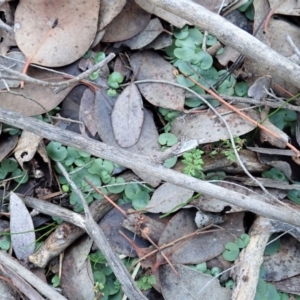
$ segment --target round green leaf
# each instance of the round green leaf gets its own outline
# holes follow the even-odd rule
[[[204,263],[197,264],[195,267],[196,270],[203,273],[204,272],[207,270],[207,266],[206,262],[202,262]]]
[[[234,243],[230,242],[226,244],[225,247],[226,250],[222,253],[223,258],[228,261],[234,261],[238,258],[239,254],[240,251],[238,246]]]
[[[27,182],[29,178],[28,173],[24,171],[21,170],[21,169],[17,169],[12,173],[12,177],[17,177],[19,178],[14,178],[14,181],[18,182],[16,183],[21,183],[23,184]]]
[[[158,138],[158,141],[160,145],[164,145],[171,146],[175,145],[178,141],[178,139],[174,134],[170,133],[162,133],[164,134],[160,134]]]
[[[95,271],[93,274],[93,275],[95,282],[102,283],[104,285],[106,281],[106,277],[104,273],[100,271]]]
[[[185,106],[187,106],[191,108],[199,107],[198,106],[203,103],[199,98],[186,98],[185,102]]]
[[[176,163],[178,158],[176,157],[172,157],[164,161],[163,165],[168,168],[172,168]]]
[[[262,177],[264,178],[268,178],[270,179],[284,181],[288,182],[288,180],[286,176],[285,176],[283,172],[276,168],[271,168],[271,169],[262,173]]]
[[[108,83],[113,82],[122,83],[124,79],[124,78],[122,74],[118,72],[113,72],[109,75],[108,79]]]
[[[250,236],[248,234],[244,233],[239,237],[239,238],[235,240],[235,242],[238,246],[240,248],[244,248],[249,244],[250,240]]]
[[[292,201],[300,205],[300,190],[290,190],[287,195],[288,198]]]
[[[188,35],[193,41],[196,46],[200,46],[202,44],[203,40],[203,35],[200,31],[199,29],[195,28],[191,28],[188,30],[189,34]]]
[[[176,57],[183,60],[189,60],[195,53],[196,52],[192,49],[185,47],[183,48],[176,48],[174,51],[174,53],[175,57]]]
[[[118,178],[112,177],[109,183],[108,184],[107,188],[110,193],[117,194],[123,192],[125,188],[126,184],[125,180],[121,177],[116,177]]]
[[[219,77],[217,70],[213,67],[210,68],[206,70],[202,70],[199,66],[197,69],[197,74],[199,74],[199,78],[198,82],[202,84],[203,86],[208,88],[212,86],[218,81]]]
[[[191,64],[185,61],[179,60],[173,65],[176,66],[179,70],[179,71],[187,75],[191,75],[195,73],[194,69],[193,71],[193,66],[191,66]]]
[[[183,39],[176,39],[175,44],[176,47],[183,48],[189,48],[195,50],[196,48],[195,44],[194,43],[193,39],[189,38],[191,37],[187,37]]]
[[[240,97],[243,97],[247,95],[248,91],[248,85],[244,82],[239,82],[235,85],[234,90],[236,95]]]
[[[217,276],[222,272],[221,268],[217,267],[213,267],[212,269],[211,267],[211,272],[212,276],[216,277]]]
[[[184,28],[174,30],[174,33],[173,34],[176,39],[183,39],[187,37],[189,34],[188,27],[187,25],[183,27]]]
[[[208,53],[204,51],[201,51],[196,53],[196,55],[198,55],[200,60],[199,63],[199,67],[203,70],[207,70],[211,68],[213,64],[213,60],[212,56]]]
[[[215,45],[217,42],[217,41],[216,37],[212,36],[213,35],[208,34],[206,41],[206,45],[211,46]]]
[[[111,88],[111,90],[110,88],[107,92],[107,95],[110,97],[115,97],[117,95],[117,91],[116,90]]]
[[[1,163],[1,169],[2,169],[7,172],[13,172],[18,168],[18,164],[15,160],[11,159],[4,159]]]
[[[7,171],[2,168],[0,168],[0,180],[1,180],[5,179],[8,173]]]
[[[89,75],[89,79],[93,81],[95,81],[99,76],[99,72],[101,71],[98,70]]]
[[[150,194],[144,191],[140,191],[139,193],[135,194],[132,200],[132,206],[133,206],[135,210],[141,210],[146,207],[150,199]]]
[[[106,56],[104,52],[99,52],[95,55],[94,59],[94,63],[96,64],[100,62],[105,59]]]
[[[141,191],[142,191],[142,187],[141,185],[136,183],[131,183],[133,184],[127,184],[125,188],[125,193],[126,197],[130,199],[130,200],[134,199],[132,198]]]
[[[188,78],[181,74],[177,75],[176,77],[178,84],[179,84],[185,87],[189,88],[195,85],[195,83]],[[199,77],[195,74],[190,77],[195,77],[197,78],[196,81],[198,78]]]
[[[91,165],[88,169],[88,171],[92,174],[96,174],[101,175],[101,173],[103,170],[107,171],[108,174],[111,174],[113,171],[114,167],[112,162],[105,160],[100,159],[102,158],[98,158],[94,160]]]
[[[46,147],[48,155],[51,159],[55,161],[60,161],[58,162],[65,160],[68,154],[66,147],[62,146],[61,143],[60,143],[52,141]]]

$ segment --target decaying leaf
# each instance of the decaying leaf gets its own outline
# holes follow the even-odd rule
[[[145,80],[149,79],[156,80],[165,80],[176,84],[176,78],[173,73],[174,67],[155,52],[150,50],[144,50],[133,54],[130,58],[131,65],[133,69],[133,72],[137,74],[137,80]],[[137,85],[145,99],[153,105],[170,109],[183,111],[185,98],[183,89],[164,83],[143,83]]]
[[[122,45],[128,46],[129,48],[133,50],[135,49],[139,49],[143,48],[148,45],[158,36],[163,32],[164,32],[164,29],[161,23],[158,18],[153,18],[149,23],[145,29],[137,35],[128,40],[123,41],[115,44],[114,47],[119,47]]]
[[[121,12],[114,18],[112,22],[107,25],[105,29],[106,29],[105,34],[102,39],[102,42],[117,42],[129,39],[134,36],[140,32],[146,27],[150,20],[151,14],[150,14],[144,10],[132,0],[127,0],[127,1]]]
[[[254,84],[249,88],[248,92],[248,96],[258,100],[260,100],[263,98],[267,97],[267,92],[269,91],[271,84],[271,77],[269,76],[264,76],[259,78],[254,82]]]
[[[114,135],[110,117],[116,97],[112,98],[107,95],[105,89],[100,91],[96,91],[95,106],[95,110],[97,123],[96,124],[98,131],[101,140],[109,145],[119,148],[121,148],[116,141]],[[153,155],[159,151],[160,147],[158,140],[158,132],[152,117],[150,113],[146,110],[144,110],[144,121],[139,139],[137,143],[131,147],[125,149],[130,152],[145,155]],[[151,174],[143,172],[136,172],[133,170],[137,175],[151,185],[155,187],[159,185],[160,180]]]
[[[15,253],[16,257],[26,263],[28,262],[28,257],[34,252],[35,248],[35,234],[32,219],[26,207],[23,202],[15,193],[11,192],[10,199],[10,210],[11,214],[10,221],[10,228],[12,245]]]
[[[68,299],[87,300],[94,300],[94,292],[93,287],[94,285],[92,272],[91,268],[91,264],[88,258],[88,253],[90,252],[93,241],[88,237],[84,235],[76,244],[69,248],[64,257],[62,270],[61,285],[64,294]]]
[[[15,14],[15,35],[18,46],[25,55],[27,59],[34,63],[45,66],[56,67],[70,64],[82,56],[88,50],[96,35],[100,1],[96,0],[82,1],[75,1],[67,0],[62,3],[60,0],[44,0],[46,1],[33,0],[29,1],[23,0],[18,4]]]
[[[84,92],[81,99],[79,111],[79,120],[83,122],[91,134],[94,136],[96,135],[97,131],[95,119],[95,115],[94,111],[95,103],[94,99],[95,97],[94,93],[89,89],[87,88]]]
[[[12,94],[8,92],[4,92],[0,93],[0,106],[7,109],[17,112],[21,113],[27,116],[33,116],[43,114],[53,109],[60,104],[67,94],[72,90],[75,85],[69,87],[58,93],[55,93],[51,87],[38,85],[30,83],[26,83],[23,89],[12,89],[10,90],[18,94]],[[51,77],[53,78],[53,74],[49,71],[42,70],[35,68],[30,67],[28,71],[28,75],[34,78],[40,79],[42,80]],[[58,77],[57,81],[62,80],[62,77]]]
[[[170,183],[165,183],[158,187],[155,191],[152,196],[150,201],[144,209],[149,212],[156,213],[162,212],[163,213],[172,212],[177,210],[192,197],[194,191],[174,185]]]
[[[219,119],[211,110],[206,113],[196,114],[198,115],[192,114],[186,115],[184,121],[181,117],[177,117],[173,123],[171,132],[179,138],[183,137],[187,140],[198,139],[201,144],[214,142],[216,141],[229,139],[230,136],[226,127],[222,120]],[[255,125],[254,125],[235,113],[229,112],[231,113],[224,114],[230,110],[224,106],[221,106],[215,109],[222,115],[223,114],[225,115],[221,116],[226,120],[231,130],[233,136],[240,136],[249,132],[255,128]],[[259,119],[258,113],[252,109],[243,112],[258,122]],[[248,107],[243,105],[237,105],[236,108],[243,108]]]
[[[14,149],[17,144],[18,140],[18,139],[17,135],[14,135],[12,136],[1,137],[0,140],[0,162]]]
[[[100,10],[99,21],[98,31],[100,31],[106,27],[122,10],[125,4],[126,4],[126,0],[101,0]]]
[[[176,275],[169,265],[164,265],[159,268],[159,277],[161,285],[163,297],[167,300],[197,299],[224,300],[231,300],[232,291],[230,289],[221,287],[219,281],[220,280],[213,280],[213,276],[208,275],[195,270],[187,266],[181,265],[176,265],[174,266],[179,275],[179,276]]]
[[[31,160],[35,154],[39,146],[39,144],[42,139],[42,137],[35,134],[27,131],[23,131],[14,152],[15,157],[22,169],[24,169],[23,164]]]
[[[113,110],[111,116],[112,125],[114,133],[115,138],[117,142],[121,147],[125,148],[130,147],[137,143],[140,136],[143,123],[144,119],[144,115],[142,98],[138,89],[134,83],[132,83],[124,89],[115,102]]]

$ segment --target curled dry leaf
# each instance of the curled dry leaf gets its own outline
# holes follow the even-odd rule
[[[30,161],[34,156],[39,146],[39,144],[42,139],[42,137],[28,131],[23,131],[20,138],[18,142],[18,144],[14,152],[15,157],[22,169],[24,169],[23,165],[25,161],[26,162]]]
[[[152,15],[144,10],[132,0],[127,0],[126,4],[120,13],[115,17],[111,23],[107,25],[105,29],[106,29],[105,34],[102,39],[102,42],[117,42],[129,39],[141,32],[148,24]]]
[[[253,98],[257,100],[259,100],[266,97],[267,95],[267,91],[269,91],[271,84],[271,78],[269,75],[258,78],[250,88],[249,88],[248,92],[248,96]]]
[[[26,207],[23,202],[15,193],[11,192],[10,199],[10,210],[11,214],[10,219],[10,228],[12,245],[15,253],[16,257],[26,263],[28,262],[28,257],[34,252],[35,246],[35,237],[34,226],[30,215]]]
[[[170,183],[163,183],[160,187],[156,189],[152,196],[150,201],[144,209],[149,212],[156,213],[160,212],[165,213],[178,210],[181,206],[183,204],[192,197],[194,191],[174,185]]]
[[[134,83],[132,83],[124,89],[115,102],[113,110],[111,116],[112,125],[114,133],[115,138],[117,142],[121,147],[125,148],[130,147],[137,143],[138,139],[139,139],[144,119],[144,114],[143,107],[142,98],[138,89]]]
[[[22,0],[17,7],[15,15],[15,35],[17,44],[26,57],[30,62],[45,66],[56,67],[70,64],[82,56],[88,50],[96,35],[100,1],[96,0],[82,1],[75,1],[67,0],[63,1],[57,0],[47,1],[31,0],[32,1]]]
[[[177,83],[174,73],[174,67],[155,52],[150,50],[145,50],[143,51],[137,52],[130,57],[130,62],[134,73],[137,74],[137,80],[145,80],[149,79],[156,80],[165,80],[173,83]],[[170,109],[183,111],[185,98],[184,91],[182,88],[177,87],[164,83],[143,83],[138,85],[138,87],[144,97],[153,105]]]

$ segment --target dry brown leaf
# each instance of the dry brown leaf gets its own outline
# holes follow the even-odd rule
[[[144,119],[144,115],[142,98],[138,89],[134,83],[132,83],[124,89],[115,102],[113,110],[111,116],[111,120],[115,138],[117,142],[121,147],[126,148],[130,147],[136,144],[140,136],[143,123]]]
[[[175,68],[158,54],[155,52],[150,50],[138,51],[130,57],[130,62],[134,73],[137,74],[137,80],[145,80],[149,79],[156,80],[165,80],[173,83],[177,83],[175,75],[173,73]],[[183,89],[164,83],[144,83],[142,84],[138,84],[138,87],[144,97],[153,105],[170,109],[183,111],[184,107],[185,95]]]
[[[289,0],[268,0],[268,1],[270,5],[270,9],[274,9],[274,14],[281,14],[285,15],[296,16],[298,17],[300,13],[300,4],[297,2],[299,1]]]
[[[27,59],[34,63],[45,66],[56,67],[69,64],[80,58],[88,50],[96,35],[100,1],[96,0],[82,1],[75,1],[67,0],[63,1],[57,0],[47,0],[43,1],[37,0],[21,0],[15,12],[15,23],[14,27],[17,44],[20,49],[25,55]]]
[[[112,21],[122,10],[126,3],[126,0],[101,0],[100,10],[99,17],[99,22],[98,31],[100,31]]]
[[[172,211],[172,212],[177,210],[192,197],[194,191],[174,185],[170,183],[164,183],[154,191],[150,201],[144,209],[149,212],[156,213],[160,212],[165,213]]]
[[[159,268],[159,275],[162,291],[163,296],[165,300],[199,299],[220,300],[230,300],[231,298],[232,292],[229,288],[225,288],[220,286],[219,280],[214,280],[213,281],[214,277],[200,272],[193,269],[187,266],[181,265],[175,265],[175,269],[180,274],[177,276],[169,265],[165,265]],[[206,286],[200,294],[201,287],[205,287]]]
[[[164,31],[164,29],[161,24],[161,23],[158,18],[153,18],[155,19],[152,19],[144,30],[135,36],[128,40],[123,41],[115,44],[114,47],[118,48],[122,45],[128,46],[129,48],[133,50],[135,49],[139,49],[143,48],[148,45],[159,35]]]
[[[23,131],[14,152],[15,157],[22,169],[24,169],[24,165],[23,167],[24,162],[27,162],[31,160],[34,156],[37,151],[39,144],[42,139],[42,137],[28,131]]]
[[[102,39],[102,42],[117,42],[129,39],[141,32],[148,24],[150,20],[151,15],[144,10],[132,0],[127,0],[126,4],[122,10],[105,29],[106,29],[105,34]]]
[[[19,94],[18,95],[5,92],[0,93],[0,106],[7,109],[17,112],[21,113],[27,116],[33,116],[43,114],[53,109],[60,104],[67,94],[73,89],[74,85],[69,87],[62,91],[58,93],[54,93],[53,89],[50,87],[27,83],[23,89],[10,89],[14,92]],[[53,77],[53,73],[47,71],[34,68],[29,68],[28,75],[34,78],[41,79],[45,79],[51,77]],[[61,77],[57,79],[59,81],[63,79]]]
[[[173,123],[171,132],[176,135],[179,139],[183,137],[188,140],[197,139],[200,144],[215,142],[221,140],[229,139],[229,133],[223,121],[218,118],[212,111],[208,111],[208,112],[195,115],[196,114],[189,114],[184,117],[184,120],[181,116],[176,118]],[[249,132],[255,128],[256,126],[250,123],[237,114],[232,112],[230,112],[228,108],[224,106],[221,106],[215,109],[222,115],[224,113],[223,117],[227,122],[231,130],[233,136],[240,136]],[[257,121],[259,120],[258,113],[252,109],[243,112]],[[248,107],[243,105],[238,105],[237,108],[243,108]]]
[[[15,193],[11,192],[10,199],[10,229],[12,246],[15,254],[18,259],[23,261],[24,263],[28,263],[28,257],[34,252],[35,248],[35,235],[33,222],[31,217],[24,203]]]
[[[16,135],[12,135],[14,136],[5,136],[0,138],[0,162],[14,149],[17,144],[18,140],[18,136]],[[0,134],[1,136],[1,132]]]

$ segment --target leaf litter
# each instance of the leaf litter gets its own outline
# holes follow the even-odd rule
[[[10,73],[2,70],[1,75],[9,78],[1,83],[0,106],[30,116],[34,116],[50,112],[62,102],[62,114],[54,118],[56,125],[89,135],[116,148],[150,157],[155,163],[162,163],[167,155],[161,151],[168,151],[158,143],[159,133],[175,134],[180,143],[173,145],[174,149],[185,140],[195,140],[213,158],[213,152],[223,151],[217,143],[230,137],[223,121],[208,109],[187,114],[188,104],[185,89],[163,83],[146,81],[167,81],[176,84],[179,79],[201,95],[205,91],[194,86],[194,82],[178,74],[173,61],[162,51],[147,50],[177,46],[177,60],[195,49],[184,49],[188,39],[178,38],[180,27],[184,35],[188,32],[187,21],[148,2],[140,0],[110,1],[103,0],[76,4],[66,1],[63,6],[56,1],[41,4],[37,1],[20,1],[17,5],[14,23],[9,16],[13,11],[5,10],[7,25],[15,27],[15,42],[11,35],[11,29],[6,28],[1,49],[7,56],[1,57],[0,64],[20,72],[32,63],[50,67],[64,66],[73,63],[74,69],[65,74],[30,66],[27,73],[30,77],[51,82],[67,81],[65,88],[58,92],[51,87],[27,83],[20,89],[21,80],[10,79]],[[153,174],[133,170],[148,186],[152,195],[147,205],[138,204],[142,211],[128,211],[125,219],[114,209],[104,217],[100,224],[118,252],[139,258],[143,267],[156,275],[156,287],[162,294],[164,299],[197,297],[200,287],[210,286],[201,292],[201,299],[228,299],[232,295],[230,289],[222,287],[211,277],[184,265],[194,264],[197,269],[203,262],[210,262],[212,267],[226,265],[221,263],[227,242],[233,243],[252,226],[246,225],[247,215],[237,206],[228,206],[225,202],[202,195],[194,195],[193,191],[167,183],[163,183]],[[70,249],[64,262],[61,286],[68,298],[92,299],[94,295],[91,265],[87,258],[92,243],[84,241]],[[36,240],[32,218],[20,198],[12,192],[10,199],[10,230],[14,233],[11,237],[14,254],[20,261],[28,263],[28,257],[33,253]],[[279,290],[299,294],[300,289],[290,287],[284,281],[293,278],[296,287],[297,268],[290,261],[298,263],[294,238],[282,237],[282,249],[274,256],[265,256],[264,263],[267,268],[266,279],[270,281],[280,281],[275,284]],[[5,126],[1,133],[0,147],[2,155],[0,163],[13,152],[16,144],[15,155],[20,166],[29,162],[33,172],[48,160],[41,150],[40,136],[35,144],[32,137],[8,138]],[[271,111],[264,109],[261,116],[249,105],[233,104],[257,122],[264,120],[264,125],[282,138],[279,142],[260,130],[261,142],[284,149],[290,138],[285,129],[278,129],[268,117]],[[119,54],[116,60],[98,72],[98,79],[80,82],[86,86],[68,85],[67,80],[94,65],[95,55],[100,51],[106,55],[112,51]],[[272,163],[263,162],[249,156],[245,165],[254,172],[261,173],[271,166],[278,168],[276,176],[286,176],[286,182],[277,183],[277,188],[290,190],[295,177],[289,164],[275,159]],[[236,113],[229,111],[223,104],[216,109],[228,123],[233,136],[238,137],[253,132],[256,126],[249,123]],[[274,86],[264,69],[249,80],[248,96],[256,100],[265,100]],[[257,191],[254,187],[245,191],[246,181],[240,174],[235,161],[227,166],[225,179],[240,185],[236,188],[230,183],[218,183],[248,196]],[[277,46],[283,43],[274,33],[274,27],[290,31],[290,24],[283,19],[270,19],[265,36],[258,37],[266,43]],[[116,96],[110,97],[107,93],[108,85],[107,80],[112,70],[121,73],[128,83],[131,77],[144,83],[130,83],[117,89]],[[270,1],[275,13],[295,14],[289,2]],[[205,175],[214,180],[219,180],[218,171],[224,167],[216,155],[212,173],[208,176],[208,168]],[[219,11],[220,1],[194,1],[213,11]],[[32,175],[29,184],[41,187],[57,190],[57,186],[48,185],[46,177],[40,183]],[[209,65],[201,63],[197,74],[190,77],[198,79],[208,73]],[[216,90],[225,92],[232,96],[234,89],[228,80]],[[199,48],[196,57],[205,58],[212,63],[214,59],[206,51]],[[249,73],[258,66],[246,61],[245,67]],[[16,52],[8,52],[10,45],[17,45],[23,56]],[[232,171],[241,180],[236,182],[228,175]],[[178,33],[176,44],[171,43],[173,32]],[[214,37],[207,36],[208,46],[213,46]],[[171,214],[162,221],[158,219],[162,213]],[[68,189],[58,179],[59,190]],[[283,88],[294,91],[289,85],[281,81]],[[92,56],[86,58],[91,44],[93,49]],[[178,117],[163,120],[169,113]],[[283,54],[287,56],[292,54],[284,47]],[[275,185],[265,179],[265,187]],[[44,162],[38,161],[36,153],[42,156]],[[293,121],[287,120],[283,126],[290,126]],[[170,23],[176,27],[175,31],[165,23]],[[297,39],[293,28],[291,32],[293,39]],[[117,293],[118,297],[122,294],[115,289],[111,293]],[[123,195],[121,202],[130,200]],[[182,173],[183,167],[174,166]],[[261,4],[255,3],[256,12]],[[120,236],[120,229],[127,238]],[[296,129],[296,141],[300,131]],[[33,196],[38,192],[31,188]],[[170,151],[173,159],[177,155]],[[219,77],[215,68],[214,76]],[[258,19],[261,13],[255,13]],[[23,189],[16,187],[19,193]],[[200,101],[200,109],[204,108]]]

